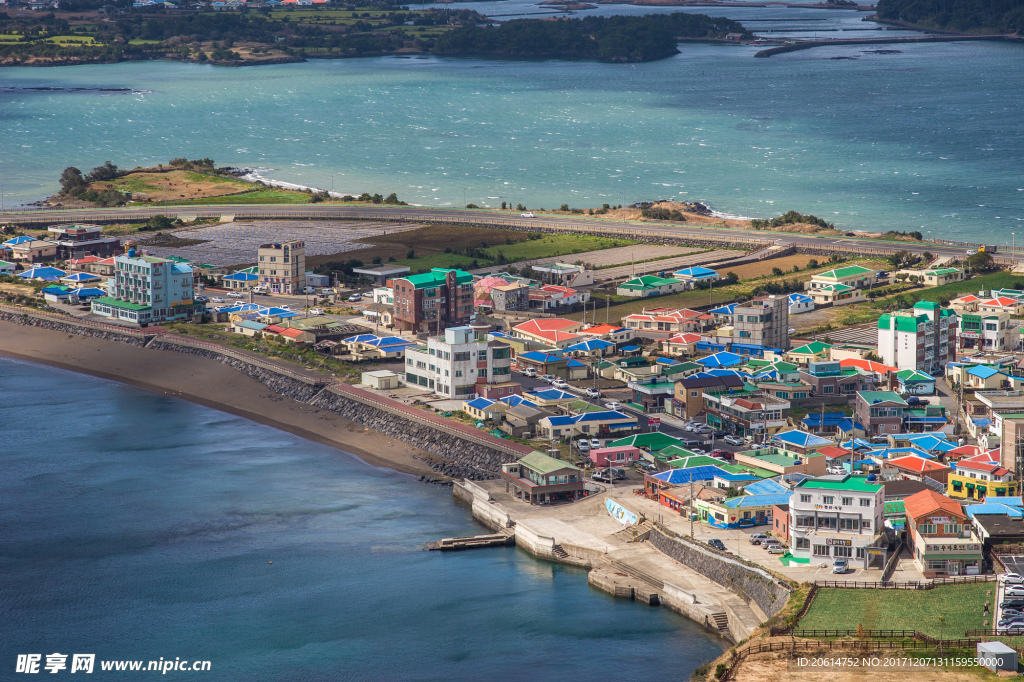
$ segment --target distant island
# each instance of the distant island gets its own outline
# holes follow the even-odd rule
[[[674,13],[666,15],[587,17],[580,19],[558,19],[553,21],[520,19],[489,27],[466,26],[440,36],[435,43],[435,52],[445,55],[481,55],[511,58],[582,58],[613,62],[644,62],[664,58],[677,53],[678,40],[724,38],[731,33],[752,37],[740,23],[724,18],[714,18],[700,14]]]
[[[1024,34],[1024,0],[877,0],[876,16],[882,20],[903,22],[926,28],[969,33],[983,33]]]
[[[680,13],[652,16],[522,19],[498,23],[470,9],[412,11],[388,6],[375,9],[321,7],[224,11],[170,11],[158,6],[119,10],[108,6],[88,11],[13,14],[0,11],[0,66],[29,65],[61,65],[161,59],[240,66],[303,61],[316,58],[339,58],[389,55],[411,57],[425,55],[592,59],[613,62],[643,62],[675,55],[678,40],[723,40],[727,37],[753,37],[739,22],[697,14]]]

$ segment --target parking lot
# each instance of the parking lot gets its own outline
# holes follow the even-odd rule
[[[1024,634],[1024,578],[1009,576],[1013,574],[1024,577],[1024,557],[1007,557],[1001,556],[1000,558],[1007,570],[1007,577],[998,582],[995,603],[995,624],[1002,631],[1011,630],[1016,634]],[[1008,603],[1012,604],[1012,608],[1004,608]]]

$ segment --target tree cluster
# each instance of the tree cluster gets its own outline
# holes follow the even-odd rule
[[[903,21],[946,30],[969,32],[1017,33],[1024,32],[1024,1],[1020,0],[878,0],[876,13],[882,19]]]
[[[835,225],[813,215],[809,214],[802,214],[796,211],[790,211],[780,216],[770,219],[751,219],[751,226],[756,229],[767,229],[784,226],[790,224],[809,224],[828,229],[835,229]]]
[[[518,58],[555,58],[568,57],[597,59],[612,62],[644,62],[663,58],[678,52],[676,45],[679,38],[708,38],[723,37],[729,33],[749,34],[740,23],[724,18],[714,18],[699,14],[674,13],[666,15],[591,17],[579,19],[560,18],[554,21],[527,19],[512,20],[496,26],[466,26],[439,36],[435,41],[434,52],[448,55],[489,55]]]

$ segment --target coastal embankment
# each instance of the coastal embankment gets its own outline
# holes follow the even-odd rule
[[[766,58],[779,54],[819,47],[857,45],[879,45],[909,43],[962,42],[969,41],[1020,41],[1021,39],[1015,36],[998,34],[984,35],[953,35],[943,34],[938,35],[868,38],[835,39],[827,40],[803,40],[776,47],[769,48],[755,53],[755,58]]]
[[[515,460],[530,451],[528,447],[489,436],[467,426],[342,383],[332,377],[207,342],[171,334],[159,327],[136,331],[65,319],[56,315],[0,306],[0,355],[51,365],[124,383],[242,416],[306,438],[336,447],[371,464],[434,480],[438,475],[462,481],[453,485],[453,496],[471,505],[473,517],[491,529],[514,529],[516,545],[536,557],[589,569],[591,584],[611,594],[669,608],[734,642],[744,639],[784,605],[790,589],[769,574],[754,575],[752,568],[674,536],[670,530],[645,523],[625,529],[606,512],[603,493],[574,504],[549,508],[502,500],[504,485],[497,477],[502,463]],[[615,491],[623,504],[640,503],[625,491]]]
[[[330,377],[290,367],[234,349],[164,333],[159,328],[137,332],[119,330],[108,325],[83,323],[54,316],[0,306],[0,354],[97,376],[187,400],[242,416],[340,449],[372,464],[435,480],[439,477],[482,479],[495,476],[503,461],[511,461],[531,451],[525,446],[498,439],[424,411],[377,397],[369,392],[343,384]]]
[[[651,502],[632,494],[631,489],[608,488],[572,504],[530,505],[509,495],[501,479],[478,482],[464,481],[453,484],[453,497],[469,506],[475,519],[497,532],[513,530],[516,546],[538,558],[588,569],[590,584],[618,598],[630,598],[676,611],[735,643],[747,638],[768,619],[783,609],[792,592],[791,586],[768,571],[680,536],[667,526],[654,522],[656,510],[650,509]],[[625,528],[606,511],[608,500],[640,515],[640,523]]]

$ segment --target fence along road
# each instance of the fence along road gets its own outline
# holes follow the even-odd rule
[[[170,217],[209,218],[231,215],[237,220],[274,219],[298,219],[323,220],[344,219],[422,222],[545,231],[586,232],[610,236],[647,239],[672,238],[717,242],[734,248],[755,249],[771,245],[788,246],[825,255],[833,253],[878,256],[885,256],[904,250],[917,254],[928,252],[938,256],[964,257],[966,249],[981,245],[964,243],[953,246],[935,242],[898,242],[846,237],[842,238],[665,223],[647,223],[555,216],[534,219],[491,210],[435,209],[418,207],[334,206],[317,204],[315,208],[305,205],[256,206],[246,205],[135,207],[107,209],[44,210],[9,212],[0,215],[0,221],[22,224],[54,224],[62,222],[130,221],[165,215]],[[1021,257],[1016,252],[995,256],[996,263],[1015,265]]]

